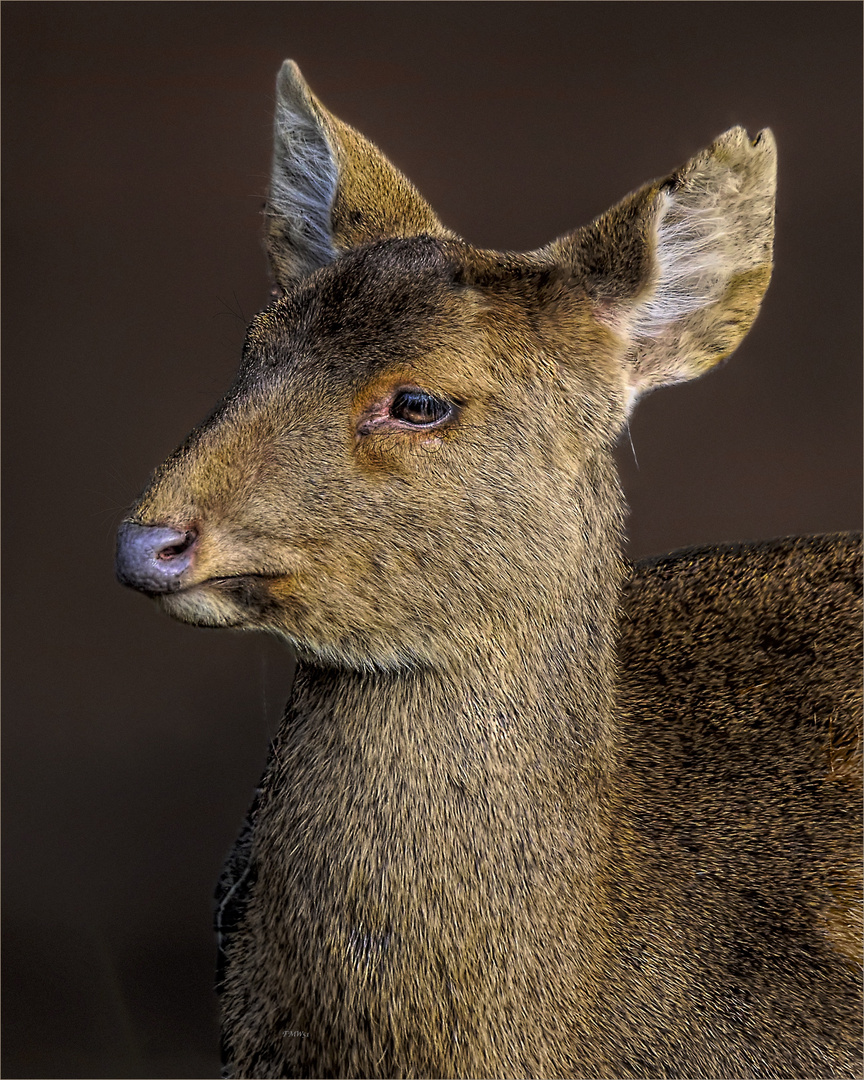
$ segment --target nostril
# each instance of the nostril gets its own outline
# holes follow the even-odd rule
[[[193,563],[198,532],[193,527],[184,531],[161,525],[143,525],[127,521],[118,529],[116,563],[116,574],[121,583],[151,594],[173,592],[183,587],[188,578],[187,572]]]
[[[194,543],[197,538],[197,532],[194,530],[188,530],[184,535],[182,540],[178,543],[167,545],[156,552],[156,558],[162,560],[168,560],[173,559],[185,553]]]

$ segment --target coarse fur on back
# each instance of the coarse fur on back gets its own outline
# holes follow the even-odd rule
[[[226,1077],[856,1077],[861,1075],[860,537],[837,535],[691,549],[631,566],[620,555],[624,508],[612,450],[639,395],[702,374],[732,352],[754,322],[771,273],[776,154],[773,136],[732,129],[669,176],[642,187],[590,224],[525,255],[476,249],[444,227],[419,193],[370,142],[330,114],[289,61],[279,73],[267,244],[278,296],[250,325],[235,386],[155,474],[118,533],[117,575],[176,617],[198,625],[267,630],[284,638],[300,657],[295,687],[248,819],[220,881],[217,910]]]

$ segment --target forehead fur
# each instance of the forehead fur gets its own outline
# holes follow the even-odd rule
[[[292,286],[284,296],[255,317],[249,329],[244,354],[248,363],[284,367],[299,361],[323,375],[330,369],[341,378],[369,375],[389,366],[406,366],[426,370],[435,355],[445,353],[457,376],[460,354],[468,350],[475,365],[483,360],[484,342],[493,343],[498,378],[533,373],[542,341],[540,314],[545,322],[564,293],[560,270],[530,257],[477,250],[460,241],[422,236],[380,241],[349,252]],[[568,296],[571,307],[575,298],[571,284]]]
[[[294,285],[285,295],[254,318],[247,336],[246,349],[268,360],[270,352],[290,342],[308,347],[325,347],[337,340],[341,350],[381,348],[398,336],[407,343],[446,314],[448,296],[457,290],[457,263],[441,242],[428,237],[384,241],[351,251]]]

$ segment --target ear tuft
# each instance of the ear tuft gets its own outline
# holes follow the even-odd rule
[[[630,330],[634,340],[643,342],[643,363],[652,340],[662,339],[669,326],[721,300],[731,282],[758,267],[770,267],[772,257],[773,213],[776,179],[776,147],[771,131],[766,129],[751,142],[742,127],[731,129],[662,185],[657,200],[655,260],[657,265],[655,283],[647,299],[635,308]]]
[[[643,187],[585,228],[555,242],[545,250],[556,261],[571,266],[591,302],[596,319],[616,332],[625,342],[626,379],[631,400],[657,386],[693,378],[716,364],[736,348],[756,317],[771,274],[777,148],[768,129],[751,141],[742,127],[729,130],[670,177]]]
[[[337,189],[338,171],[334,150],[315,100],[295,62],[286,59],[278,75],[274,136],[273,164],[267,214],[269,218],[269,248],[276,278],[282,288],[289,281],[303,276],[332,261],[337,257],[332,241],[331,212]]]
[[[268,207],[268,250],[275,279],[282,288],[338,258],[344,251],[385,238],[423,235],[452,236],[440,223],[431,208],[413,186],[374,145],[327,110],[313,94],[293,61],[285,61],[278,76],[272,175]]]

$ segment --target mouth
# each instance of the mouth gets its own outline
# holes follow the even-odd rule
[[[285,574],[250,573],[236,575],[216,576],[185,586],[170,593],[158,595],[156,599],[165,612],[182,621],[201,626],[257,627],[276,604],[268,590],[268,585],[277,580],[287,578]]]
[[[178,591],[188,591],[199,588],[216,587],[230,590],[238,588],[245,584],[250,585],[257,583],[275,580],[286,575],[285,574],[248,572],[242,574],[219,576],[215,576],[194,584]]]

